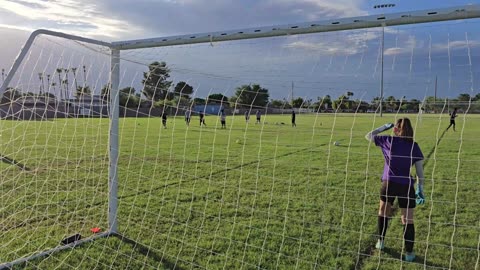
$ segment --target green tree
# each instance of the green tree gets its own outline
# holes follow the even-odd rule
[[[120,107],[121,106],[127,107],[129,108],[133,108],[138,107],[141,98],[136,95],[136,89],[133,87],[126,87],[119,90]]]
[[[157,101],[165,99],[172,82],[167,80],[170,76],[170,70],[167,66],[165,62],[160,62],[154,61],[149,66],[149,71],[143,73],[144,78],[142,82],[144,86],[142,93],[146,98],[152,101]]]
[[[283,108],[285,106],[286,102],[282,100],[271,100],[270,103],[271,107],[278,108]]]
[[[175,94],[174,92],[168,91],[167,91],[165,99],[169,101],[170,101],[174,100],[176,95]]]
[[[108,102],[110,98],[110,93],[111,85],[112,84],[108,83],[102,87],[101,92],[101,96],[102,100],[106,101],[107,102]]]
[[[79,98],[86,95],[91,95],[92,92],[89,86],[78,86],[78,88],[76,90],[76,97]]]
[[[136,91],[134,87],[127,87],[123,88],[119,90],[121,94],[130,95],[135,95]]]
[[[470,101],[471,98],[469,94],[465,93],[460,94],[457,98],[458,100],[458,101],[462,102],[466,102]]]
[[[398,109],[399,101],[393,96],[388,96],[385,100],[386,108],[387,110],[391,110],[393,111]]]
[[[318,106],[316,108],[317,111],[319,106],[321,107],[320,110],[324,109],[326,105],[327,110],[328,108],[332,108],[332,100],[330,95],[327,95],[323,97],[317,97],[317,102],[315,103],[319,105]]]
[[[350,100],[346,94],[341,94],[337,99],[333,101],[332,106],[333,109],[338,110],[349,109],[350,105],[348,101]]]
[[[213,103],[224,104],[224,105],[228,104],[228,97],[224,96],[223,94],[217,93],[216,94],[212,94],[207,97],[208,103]]]
[[[299,97],[297,98],[292,100],[292,106],[295,108],[300,108],[304,103],[304,102],[303,98]]]
[[[206,104],[206,100],[202,98],[194,98],[194,104],[199,105],[204,105]]]
[[[241,104],[245,106],[258,106],[263,107],[268,104],[269,96],[268,89],[264,88],[257,84],[251,85],[243,85],[236,88],[236,92],[233,98],[235,102]]]
[[[183,81],[181,81],[177,83],[174,89],[175,96],[180,96],[185,99],[190,99],[190,96],[193,92],[193,87]]]
[[[134,95],[129,95],[125,93],[121,92],[120,91],[119,102],[120,106],[131,108],[137,108],[140,102],[140,98]]]

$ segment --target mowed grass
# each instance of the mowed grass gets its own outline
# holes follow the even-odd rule
[[[413,263],[402,262],[402,228],[398,211],[389,228],[384,253],[374,250],[381,173],[383,169],[383,158],[379,149],[364,139],[364,135],[372,129],[403,115],[386,114],[383,118],[370,114],[330,114],[308,115],[299,114],[297,118],[297,128],[290,127],[290,115],[264,115],[262,125],[255,125],[252,118],[247,126],[242,116],[227,116],[227,129],[220,129],[219,118],[207,116],[207,127],[200,128],[196,116],[188,129],[181,117],[168,119],[168,129],[163,129],[159,118],[120,119],[119,198],[118,219],[119,233],[130,240],[113,237],[101,239],[21,265],[26,268],[65,269],[121,268],[136,269],[192,269],[398,269],[402,267],[409,269],[475,269],[479,267],[480,219],[479,181],[480,163],[479,116],[469,115],[457,118],[457,132],[449,131],[442,135],[449,122],[448,115],[424,115],[421,120],[415,115],[408,115],[415,126],[416,138],[427,158],[425,167],[427,204],[417,207],[415,215],[417,260]],[[77,233],[91,237],[90,228],[99,226],[104,230],[108,227],[108,119],[61,119],[53,121],[0,121],[0,153],[25,165],[29,170],[22,171],[19,167],[5,163],[0,163],[0,262],[6,262],[56,246],[64,237]],[[333,146],[334,141],[340,142],[340,146]]]

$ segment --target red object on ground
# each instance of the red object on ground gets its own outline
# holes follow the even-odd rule
[[[94,233],[98,233],[102,230],[98,227],[95,227],[91,229],[91,232]]]

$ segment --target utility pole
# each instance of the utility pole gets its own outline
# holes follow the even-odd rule
[[[379,106],[380,112],[380,117],[384,116],[383,115],[383,109],[384,89],[384,36],[386,24],[382,22],[382,32],[381,53],[381,70],[380,91],[380,108]],[[395,7],[395,4],[384,4],[380,5],[376,5],[375,4],[374,9],[380,8],[379,9]]]
[[[294,88],[294,83],[292,80],[291,89],[291,105],[293,109],[293,98],[294,100],[293,96]]]
[[[435,81],[434,95],[434,99],[433,110],[435,114],[436,112],[436,106],[437,90],[437,77],[439,76],[436,76]]]
[[[382,34],[381,53],[381,69],[380,96],[380,117],[383,117],[383,108],[384,90],[384,31],[385,25],[386,24],[382,23]]]

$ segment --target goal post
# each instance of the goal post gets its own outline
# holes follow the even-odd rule
[[[91,236],[84,237],[75,241],[55,246],[42,245],[41,249],[35,252],[21,253],[16,253],[21,257],[12,261],[3,261],[5,257],[1,256],[0,265],[0,269],[9,269],[18,265],[25,264],[32,260],[38,259],[60,251],[69,250],[85,243],[87,243],[99,238],[107,237],[116,233],[116,220],[118,200],[118,185],[117,181],[118,173],[118,155],[119,147],[118,142],[119,96],[118,92],[120,64],[119,51],[111,48],[111,44],[106,42],[48,30],[41,29],[33,32],[28,39],[15,60],[11,68],[2,82],[0,89],[0,96],[3,97],[6,90],[13,89],[18,86],[22,87],[25,83],[21,81],[21,76],[25,76],[24,71],[27,64],[24,62],[32,62],[34,66],[37,66],[39,61],[32,61],[31,58],[40,57],[45,54],[41,48],[40,53],[36,52],[32,52],[32,47],[40,37],[52,37],[77,42],[71,45],[82,47],[82,44],[89,44],[105,48],[111,51],[110,76],[109,98],[112,102],[106,100],[100,105],[100,109],[96,111],[90,111],[95,101],[86,101],[87,110],[76,104],[70,105],[76,107],[73,110],[65,105],[71,102],[69,98],[75,95],[76,88],[74,91],[67,93],[67,89],[63,93],[63,87],[67,88],[70,83],[70,87],[77,86],[76,78],[73,83],[66,80],[60,80],[60,73],[64,71],[63,68],[57,71],[59,78],[59,82],[53,82],[55,78],[55,73],[47,76],[49,83],[44,82],[46,79],[43,73],[46,70],[41,68],[42,74],[40,90],[41,92],[43,87],[44,94],[51,91],[55,92],[55,88],[60,91],[59,95],[56,100],[52,102],[51,98],[47,97],[45,99],[37,98],[33,104],[34,108],[30,116],[26,116],[14,106],[19,103],[23,106],[32,106],[26,104],[25,100],[9,98],[10,104],[5,104],[8,108],[2,116],[6,119],[23,120],[58,120],[64,118],[77,118],[86,113],[83,117],[90,117],[90,114],[96,114],[100,118],[107,116],[110,120],[108,145],[109,150],[108,187],[108,216],[108,225],[101,231]],[[51,52],[46,64],[72,65],[70,63],[65,63],[62,59],[64,52],[58,51]],[[37,168],[27,168],[27,165],[18,165],[29,173],[36,174]],[[9,158],[2,153],[1,157],[3,162],[6,160],[13,165],[19,161]],[[55,136],[59,135],[60,143],[64,143],[62,138],[64,130],[59,134],[50,131],[50,136]],[[58,61],[52,63],[53,54],[61,54]],[[43,102],[45,102],[45,109],[34,109]],[[18,81],[16,84],[11,84],[15,76]],[[88,76],[85,72],[86,67],[83,65],[85,80]],[[45,183],[37,187],[43,190],[43,186],[49,185]],[[51,43],[58,45],[57,41],[50,40]],[[63,213],[59,212],[58,215],[68,215],[68,213]],[[5,224],[3,228],[7,229],[10,225]],[[65,110],[64,114],[58,114],[61,110]],[[117,106],[109,106],[109,104],[117,104]],[[63,109],[60,104],[64,102]],[[82,100],[78,95],[77,99]],[[56,184],[54,179],[52,184]],[[3,197],[6,201],[7,196]],[[61,238],[56,240],[60,242]],[[43,94],[40,92],[39,97]]]
[[[85,222],[81,215],[88,212],[106,231],[70,244],[52,246],[53,240],[46,236],[40,240],[40,248],[32,250],[17,241],[11,244],[23,252],[11,252],[5,262],[0,254],[0,269],[8,268],[113,235],[125,238],[141,247],[141,258],[128,252],[121,255],[134,263],[157,267],[163,263],[172,268],[176,266],[270,268],[294,264],[298,268],[315,267],[326,257],[331,258],[330,268],[341,268],[344,254],[358,260],[355,265],[363,265],[361,257],[371,256],[371,247],[363,248],[370,235],[364,232],[364,224],[372,218],[365,211],[372,175],[371,160],[378,158],[356,140],[361,135],[355,128],[367,118],[378,124],[384,120],[375,118],[389,108],[392,121],[403,112],[411,114],[418,126],[429,125],[434,127],[438,140],[430,152],[435,169],[439,143],[445,133],[439,136],[444,117],[420,115],[427,94],[409,110],[402,107],[407,101],[383,99],[384,35],[372,35],[368,32],[354,33],[361,42],[382,38],[380,52],[370,60],[370,80],[376,84],[375,90],[363,90],[354,102],[348,98],[354,95],[342,89],[337,103],[328,103],[330,92],[321,90],[318,107],[308,102],[313,96],[302,98],[296,108],[293,91],[302,84],[290,82],[286,85],[271,83],[272,87],[287,89],[289,97],[273,107],[270,100],[263,105],[254,105],[265,89],[255,83],[255,71],[246,66],[245,76],[205,71],[200,64],[194,69],[180,65],[174,67],[177,84],[167,85],[169,93],[176,91],[178,103],[169,103],[166,97],[155,99],[157,84],[149,101],[141,103],[150,76],[170,76],[154,72],[169,70],[150,55],[170,56],[168,52],[155,49],[176,48],[172,55],[189,54],[190,46],[226,43],[219,51],[245,52],[228,42],[258,39],[305,36],[321,33],[334,33],[429,23],[480,18],[480,4],[457,7],[346,18],[273,26],[114,42],[107,42],[46,30],[37,30],[31,34],[1,85],[0,95],[17,88],[39,89],[39,94],[24,95],[15,106],[28,107],[33,116],[21,118],[23,111],[7,112],[9,123],[0,125],[9,133],[10,142],[2,143],[2,147],[39,167],[49,163],[48,169],[35,168],[31,175],[22,175],[21,184],[14,183],[16,172],[0,166],[0,172],[8,172],[13,181],[0,182],[2,190],[12,188],[16,194],[2,212],[12,224],[5,224],[5,239],[9,229],[29,225],[15,219],[15,211],[23,212],[23,206],[36,214],[24,213],[20,217],[41,222],[39,232],[46,234],[51,223],[62,228],[62,222],[72,223],[71,218],[81,220],[71,228],[86,231],[93,222]],[[212,87],[203,101],[196,91],[201,86],[188,84],[198,78],[205,81],[212,78],[227,81],[230,89],[223,89],[219,95]],[[280,48],[278,54],[269,55],[272,44],[264,43],[258,57],[271,57],[271,66],[275,66],[289,45]],[[45,123],[26,125],[22,120],[51,120],[35,108],[41,103],[45,111],[53,106],[52,128]],[[348,210],[350,188],[361,193],[362,199],[351,197],[362,205],[362,212]],[[365,102],[367,91],[383,93],[374,109]],[[467,59],[472,93],[474,88],[469,38],[466,34]],[[304,81],[304,88],[326,89],[334,83]],[[104,244],[99,250],[116,258],[122,249]],[[346,225],[349,215],[361,217],[360,226],[352,228]],[[342,249],[341,242],[355,234],[355,248]],[[351,55],[348,51],[340,61],[329,55],[329,64],[342,61],[344,70]],[[67,75],[83,65],[83,88],[75,71],[73,81]],[[58,71],[49,74],[47,88],[43,65],[56,66]],[[46,88],[57,95],[52,106],[42,94]],[[190,115],[208,117],[212,122],[190,123]],[[237,101],[243,92],[256,94],[247,104]],[[392,73],[400,46],[391,45]],[[38,52],[31,49],[40,36],[47,37],[48,45],[38,44]],[[183,92],[192,87],[189,104],[181,104]],[[454,253],[455,228],[450,242],[441,247],[451,247],[450,264]],[[349,185],[348,179],[352,174],[366,180]],[[465,114],[473,109],[471,99],[461,107]],[[301,121],[303,114],[312,119],[303,128],[295,119]],[[31,82],[34,72],[39,72],[41,87]],[[225,96],[233,90],[240,92],[234,101]],[[462,172],[459,168],[455,177],[457,193]],[[333,36],[328,41],[338,45],[344,37]],[[439,99],[437,107],[445,114],[446,103]],[[411,73],[414,55],[412,46],[408,59]],[[134,106],[119,106],[136,98],[140,101]],[[431,230],[429,226],[427,240],[423,242],[427,255]],[[332,217],[331,207],[340,211],[341,218]],[[321,205],[316,209],[314,203],[337,203],[342,206]],[[321,217],[308,220],[307,215],[322,212]],[[355,159],[356,154],[366,158],[366,165]],[[194,258],[209,254],[199,265]],[[281,131],[290,125],[301,131]],[[154,244],[160,239],[164,242],[165,250]],[[431,84],[422,82],[418,84],[430,91]],[[140,93],[129,92],[139,85],[143,88]],[[364,55],[355,69],[360,74]],[[271,185],[259,187],[261,181],[271,181]],[[457,197],[449,203],[455,204],[455,217],[458,206]],[[318,61],[307,71],[314,74]],[[73,51],[69,54],[57,49],[64,47]],[[51,196],[56,198],[43,201],[40,196]],[[278,185],[285,189],[274,196]],[[448,61],[450,61],[450,35],[448,41]],[[279,68],[272,82],[283,73]],[[87,84],[94,88],[84,95]],[[299,166],[302,174],[298,175],[293,166]],[[43,144],[44,150],[30,154]],[[471,253],[471,247],[457,246]],[[256,213],[257,202],[264,207]],[[327,48],[334,55],[338,48]],[[325,227],[309,232],[316,225]],[[312,46],[298,41],[297,46]],[[314,190],[316,179],[321,188]],[[84,66],[89,60],[91,72]],[[296,179],[306,186],[296,186]],[[169,245],[173,247],[171,254],[166,250]],[[50,83],[55,76],[59,84]],[[276,202],[284,208],[274,209]],[[28,104],[30,95],[37,97]],[[353,122],[342,122],[352,116]],[[461,168],[459,151],[457,165]],[[352,115],[342,115],[342,109]],[[98,209],[102,214],[90,214]],[[469,226],[474,232],[479,226]],[[281,161],[282,156],[293,160]],[[191,221],[200,216],[201,222]],[[323,247],[328,255],[320,254]],[[81,102],[88,95],[89,102]],[[13,134],[22,129],[22,135]],[[70,67],[69,73],[61,68]],[[14,253],[20,258],[12,260]],[[365,166],[356,168],[358,162]]]

